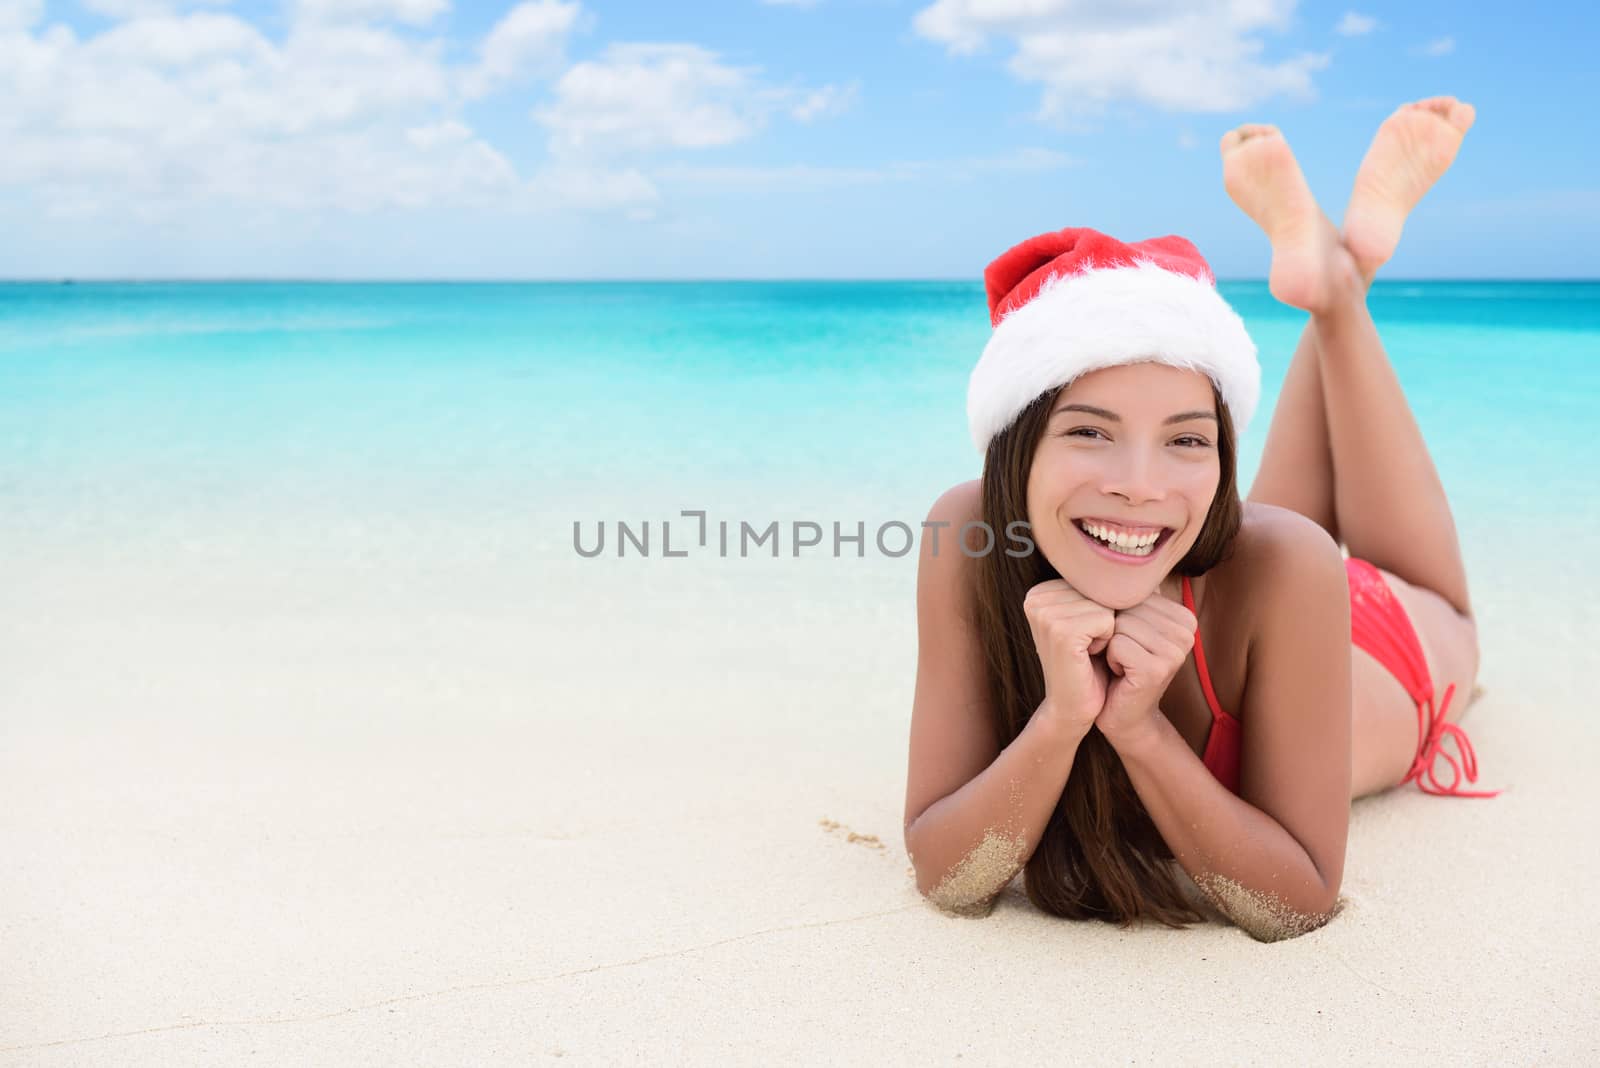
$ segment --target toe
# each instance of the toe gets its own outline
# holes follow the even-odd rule
[[[1276,128],[1267,124],[1242,124],[1231,129],[1222,136],[1221,146],[1224,151],[1252,137],[1259,136],[1272,132],[1276,132]]]
[[[1475,108],[1469,103],[1456,103],[1450,110],[1447,119],[1451,124],[1464,133],[1471,127],[1475,120]]]

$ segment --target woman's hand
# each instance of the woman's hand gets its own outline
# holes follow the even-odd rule
[[[1095,654],[1107,649],[1113,639],[1115,612],[1083,596],[1060,578],[1034,585],[1028,592],[1023,604],[1044,676],[1049,713],[1069,729],[1085,735],[1095,723],[1105,703],[1110,674],[1106,661]]]
[[[1110,682],[1106,698],[1095,724],[1112,744],[1141,735],[1160,715],[1159,700],[1188,657],[1193,645],[1198,620],[1187,607],[1162,595],[1158,590],[1140,604],[1115,614],[1114,631],[1106,648],[1106,662],[1115,679]]]

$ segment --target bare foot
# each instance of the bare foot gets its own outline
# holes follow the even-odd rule
[[[1338,232],[1319,208],[1286,141],[1274,125],[1246,124],[1226,133],[1221,140],[1225,187],[1232,200],[1264,230],[1274,249],[1268,287],[1276,299],[1292,306],[1314,312],[1328,307],[1357,268],[1340,242]]]
[[[1453,162],[1464,136],[1475,120],[1475,108],[1448,95],[1404,104],[1382,123],[1360,166],[1344,220],[1343,239],[1367,281],[1392,256],[1408,214]]]

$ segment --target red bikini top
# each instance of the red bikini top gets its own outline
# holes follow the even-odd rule
[[[1215,695],[1197,625],[1193,651],[1202,688],[1212,714],[1212,723],[1202,757],[1203,763],[1221,783],[1237,795],[1239,791],[1240,752],[1242,739],[1239,720],[1222,709]],[[1182,594],[1185,606],[1193,613],[1197,612],[1188,576],[1182,576]]]

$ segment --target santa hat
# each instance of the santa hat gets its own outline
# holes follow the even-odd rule
[[[1239,315],[1218,294],[1210,268],[1192,243],[1175,235],[1126,244],[1091,228],[1067,228],[1027,239],[993,260],[984,275],[994,331],[969,379],[968,412],[970,434],[980,453],[1037,397],[1095,369],[1137,362],[1159,362],[1207,373],[1231,411],[1237,437],[1242,437],[1259,399],[1260,373],[1254,346]]]

